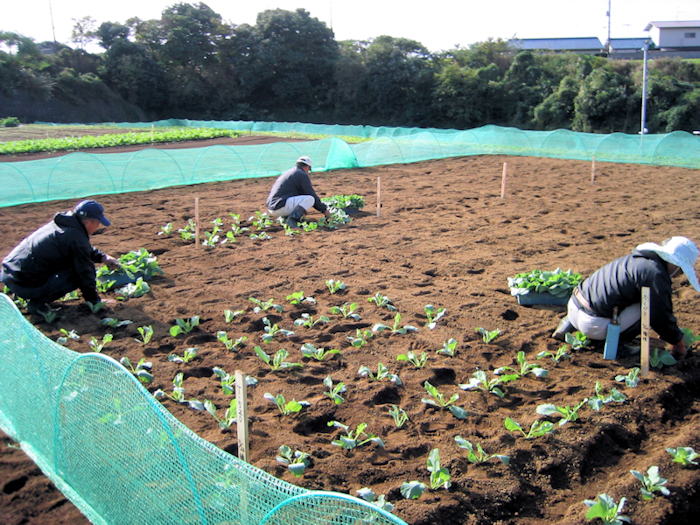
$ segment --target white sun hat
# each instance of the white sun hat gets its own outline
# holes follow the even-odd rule
[[[306,166],[312,167],[312,163],[311,159],[307,156],[302,156],[297,159],[297,163],[302,163],[308,165]]]
[[[639,251],[651,251],[657,253],[663,260],[681,268],[684,273],[695,290],[700,292],[700,287],[694,267],[699,255],[697,246],[689,238],[677,236],[664,240],[661,245],[649,242],[641,244],[635,248]]]

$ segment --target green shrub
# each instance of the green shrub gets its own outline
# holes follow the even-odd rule
[[[0,119],[0,127],[16,127],[20,126],[20,122],[18,118],[16,117],[6,117],[8,118]]]

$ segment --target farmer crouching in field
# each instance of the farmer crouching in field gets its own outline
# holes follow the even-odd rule
[[[282,173],[276,180],[266,201],[269,215],[273,217],[285,217],[287,225],[294,228],[298,227],[298,223],[311,207],[324,214],[328,220],[331,216],[326,206],[315,193],[308,174],[311,170],[312,162],[309,157],[303,156],[296,161],[296,166]]]
[[[639,245],[630,254],[617,259],[597,270],[576,288],[568,303],[568,315],[562,321],[553,336],[558,339],[563,339],[566,332],[577,329],[593,340],[605,340],[608,326],[613,315],[613,308],[618,306],[621,335],[620,341],[630,341],[640,334],[641,322],[641,288],[647,286],[650,290],[650,326],[662,339],[673,346],[672,350],[676,357],[685,357],[687,353],[683,335],[673,314],[672,295],[672,278],[683,272],[695,290],[700,292],[700,288],[694,266],[698,258],[698,249],[692,241],[684,237],[671,237],[660,245],[650,242]],[[626,347],[627,356],[637,352],[635,348]]]
[[[31,313],[46,313],[51,310],[49,303],[78,288],[81,290],[84,300],[93,303],[100,302],[96,286],[96,276],[95,263],[104,263],[113,268],[119,268],[118,260],[91,246],[89,238],[101,225],[110,226],[110,221],[105,217],[103,207],[94,200],[84,200],[75,206],[74,211],[57,213],[52,221],[43,226],[20,242],[3,260],[0,280],[17,296],[28,300],[27,310]]]

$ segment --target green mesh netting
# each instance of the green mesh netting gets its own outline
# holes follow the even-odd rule
[[[301,154],[312,158],[315,171],[404,163],[460,156],[491,154],[544,157],[674,166],[700,168],[700,138],[685,132],[645,136],[617,133],[606,135],[573,132],[568,130],[545,131],[527,131],[490,125],[471,130],[441,130],[437,129],[326,125],[281,122],[207,121],[173,120],[148,123],[120,123],[120,127],[156,127],[177,126],[226,128],[248,133],[263,132],[293,132],[335,136],[316,141],[247,146],[215,146],[207,148],[171,150],[144,149],[136,153],[101,154],[97,153],[73,153],[57,158],[26,162],[0,163],[0,206],[161,188],[179,185],[246,178],[275,176],[288,169]],[[367,138],[373,140],[350,144],[336,136]]]
[[[127,523],[137,525],[227,524],[344,525],[367,523],[406,525],[399,518],[362,500],[342,494],[312,491],[284,482],[214,446],[196,435],[170,414],[139,382],[131,373],[111,358],[97,353],[79,354],[48,339],[29,323],[6,295],[0,293],[0,428],[17,441],[55,484],[94,524]]]

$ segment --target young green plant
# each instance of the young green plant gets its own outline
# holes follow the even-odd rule
[[[173,362],[180,364],[184,364],[189,362],[193,360],[198,354],[198,347],[191,347],[186,349],[185,350],[182,358],[175,354],[170,354],[168,357],[168,361]]]
[[[454,394],[448,399],[434,386],[430,382],[425,381],[424,385],[425,391],[432,397],[428,398],[422,398],[421,401],[428,405],[443,409],[447,409],[452,413],[454,417],[461,420],[466,418],[467,414],[466,410],[453,404],[459,399],[459,394]]]
[[[338,437],[340,438],[330,442],[334,445],[339,446],[347,450],[351,450],[369,443],[373,443],[382,448],[384,447],[383,441],[378,437],[371,433],[366,433],[365,430],[368,424],[364,423],[359,423],[354,431],[347,425],[345,425],[337,421],[330,421],[327,426],[333,426],[342,430],[346,433]]]
[[[310,454],[305,452],[302,452],[298,450],[294,451],[287,445],[283,445],[279,447],[280,455],[276,456],[277,461],[287,466],[290,472],[296,477],[301,477],[307,468],[311,465]]]
[[[346,387],[343,382],[339,382],[334,387],[331,376],[329,375],[324,379],[323,383],[329,390],[323,393],[332,400],[334,404],[339,405],[343,403],[344,399],[340,394],[346,392]]]
[[[427,364],[428,356],[424,351],[419,355],[415,353],[410,349],[406,354],[399,354],[397,357],[397,361],[401,362],[402,361],[410,362],[414,367],[418,369],[422,369]]]
[[[446,312],[446,308],[442,307],[437,309],[432,305],[427,305],[424,307],[427,320],[425,326],[432,330],[437,327],[437,321],[443,317]]]
[[[496,339],[501,333],[500,329],[492,330],[494,331],[489,331],[481,327],[479,327],[474,330],[481,334],[483,343],[490,343]]]
[[[670,490],[665,486],[668,480],[659,476],[659,466],[651,466],[645,474],[635,470],[631,470],[630,473],[642,483],[641,493],[644,500],[652,500],[655,496],[654,492],[659,492],[665,496],[670,495]]]
[[[272,371],[303,367],[303,364],[297,363],[290,363],[285,361],[289,354],[287,350],[283,349],[279,349],[276,353],[271,356],[265,353],[260,346],[256,346],[254,350],[258,357],[269,366]]]
[[[200,320],[200,316],[192,316],[189,320],[177,318],[175,322],[175,326],[172,326],[169,331],[172,337],[176,337],[182,333],[189,333],[193,331],[199,324]]]
[[[484,463],[494,458],[496,458],[501,461],[504,465],[508,465],[510,460],[509,456],[494,454],[489,455],[485,453],[480,444],[476,443],[476,450],[472,443],[460,436],[456,436],[455,441],[460,448],[467,450],[467,460],[475,464]]]
[[[439,449],[435,448],[429,454],[427,462],[427,468],[430,473],[430,486],[432,490],[437,490],[441,488],[449,489],[451,485],[450,478],[451,478],[449,470],[445,467],[441,467],[440,460]]]
[[[386,379],[394,383],[398,386],[403,385],[398,375],[390,373],[386,366],[379,362],[376,375],[372,373],[369,367],[362,365],[358,370],[358,374],[362,377],[368,377],[372,381],[380,381]]]
[[[510,431],[515,431],[519,432],[527,439],[531,439],[535,437],[539,437],[551,433],[554,429],[554,424],[548,421],[534,421],[528,433],[523,429],[522,425],[511,418],[507,417],[504,423],[506,429]]]
[[[418,329],[411,325],[406,325],[402,327],[400,324],[401,322],[401,315],[398,311],[396,313],[393,326],[389,326],[381,323],[376,323],[372,328],[372,332],[381,332],[385,330],[390,330],[392,334],[404,335],[409,332],[417,331]]]
[[[591,521],[597,518],[601,519],[604,525],[622,525],[623,522],[627,523],[631,523],[630,518],[621,514],[626,501],[624,497],[620,500],[619,504],[615,503],[614,499],[606,494],[598,494],[598,501],[592,500],[585,500],[584,504],[590,507],[586,515],[586,520]]]
[[[405,411],[405,410],[401,408],[396,405],[392,405],[388,412],[392,416],[394,423],[397,428],[402,428],[409,419],[409,417]]]
[[[340,354],[340,351],[336,349],[332,349],[327,351],[322,347],[317,349],[312,343],[306,343],[301,346],[301,351],[303,356],[305,357],[314,359],[318,361],[323,361],[327,356],[331,356],[336,354]]]
[[[282,394],[273,395],[269,393],[265,393],[263,397],[271,401],[276,405],[283,416],[287,416],[301,411],[305,407],[311,406],[309,402],[303,401],[297,401],[293,399],[287,402]]]

